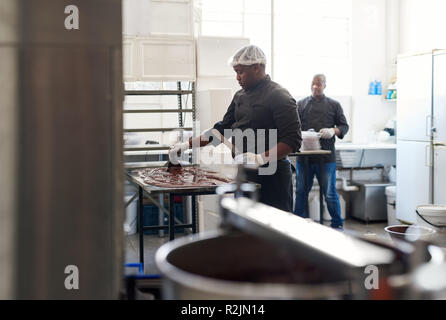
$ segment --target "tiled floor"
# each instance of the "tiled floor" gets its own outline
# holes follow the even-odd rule
[[[168,236],[160,237],[157,235],[144,235],[144,249],[145,263],[144,274],[158,274],[158,270],[155,263],[155,254],[159,247],[168,241]],[[379,237],[390,241],[390,237],[385,233],[384,227],[388,225],[385,223],[372,223],[366,224],[357,220],[349,219],[345,221],[344,228],[345,232],[347,233],[351,231],[366,235],[372,237]],[[127,235],[125,245],[125,263],[135,263],[139,261],[139,238],[137,233],[132,235]],[[135,273],[137,271],[129,269],[125,272]],[[182,234],[177,234],[176,237],[182,236]]]

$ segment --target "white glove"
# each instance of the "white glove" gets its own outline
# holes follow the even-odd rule
[[[332,138],[335,134],[335,132],[334,128],[324,128],[319,131],[320,135],[321,133],[321,138],[324,139],[328,139]]]
[[[263,165],[267,163],[268,161],[261,156],[260,154],[256,154],[248,152],[249,153],[245,153],[237,155],[234,159],[234,163],[237,164],[246,164],[251,166],[258,167]]]
[[[178,157],[180,157],[183,152],[189,149],[190,149],[188,140],[187,142],[182,143],[178,143],[173,146],[169,149],[169,161],[170,161],[175,164],[178,162]]]

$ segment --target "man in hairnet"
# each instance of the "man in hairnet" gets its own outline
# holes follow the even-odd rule
[[[241,88],[234,96],[222,121],[217,122],[212,129],[221,135],[205,134],[173,147],[169,152],[169,156],[172,162],[181,153],[194,146],[204,146],[213,141],[221,142],[223,136],[227,139],[232,138],[232,142],[235,146],[234,160],[235,164],[245,164],[251,167],[247,172],[247,180],[261,185],[259,201],[265,204],[287,211],[292,212],[293,194],[291,166],[287,155],[300,149],[301,141],[300,123],[297,111],[296,102],[287,90],[271,80],[270,76],[265,73],[266,58],[260,47],[249,45],[238,50],[229,62],[236,74],[236,78]],[[266,170],[271,168],[275,170]]]
[[[314,176],[315,174],[319,184],[322,188],[326,202],[328,211],[331,217],[331,227],[337,229],[343,229],[343,220],[341,216],[341,211],[339,199],[336,188],[336,166],[335,143],[335,136],[342,140],[349,128],[340,103],[324,95],[324,90],[326,87],[326,77],[322,74],[318,74],[313,77],[311,88],[312,95],[298,102],[298,111],[302,126],[302,130],[306,131],[312,129],[320,133],[320,138],[321,149],[331,151],[331,155],[316,156],[309,158],[310,164],[308,179],[308,189],[305,191],[304,164],[302,158],[299,158],[296,170],[296,197],[294,214],[307,218],[309,214],[306,210],[306,202],[308,198],[308,194],[312,187]],[[323,157],[324,164],[322,172],[320,172],[320,157]]]

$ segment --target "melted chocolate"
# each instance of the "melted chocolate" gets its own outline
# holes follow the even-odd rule
[[[139,177],[143,179],[144,183],[153,186],[168,188],[189,187],[212,187],[221,184],[234,182],[232,180],[227,178],[206,170],[194,167],[175,167],[173,171],[171,167],[168,171],[164,168],[146,169],[138,170]]]

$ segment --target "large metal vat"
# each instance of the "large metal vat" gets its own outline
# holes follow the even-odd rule
[[[346,279],[332,273],[328,270],[307,261],[296,252],[291,252],[280,246],[261,238],[244,233],[226,234],[219,232],[215,232],[189,238],[176,240],[163,246],[157,253],[157,264],[161,271],[166,277],[163,286],[163,294],[165,299],[314,299],[343,299],[352,297],[350,283]]]
[[[364,284],[368,274],[364,272],[366,266],[373,265],[380,267],[379,281],[384,283],[391,274],[405,273],[402,261],[405,253],[367,242],[304,219],[245,198],[232,199],[226,198],[221,201],[223,221],[222,229],[215,232],[177,239],[162,246],[156,254],[156,263],[164,278],[163,285],[163,299],[365,299],[382,296],[383,292],[376,290],[372,293]]]

